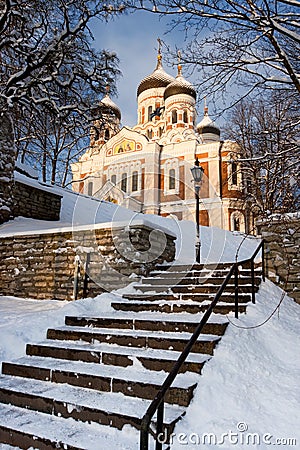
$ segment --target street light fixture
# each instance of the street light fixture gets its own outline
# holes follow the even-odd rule
[[[199,210],[200,197],[199,196],[202,181],[203,177],[204,169],[200,164],[197,156],[195,161],[194,166],[191,170],[193,178],[195,191],[196,207],[196,242],[195,246],[196,252],[196,262],[200,264],[200,249],[201,245],[200,236]]]

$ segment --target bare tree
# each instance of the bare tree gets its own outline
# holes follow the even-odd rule
[[[0,222],[9,219],[11,198],[10,200],[11,186],[15,157],[15,150],[11,109],[16,105],[20,108],[31,111],[34,106],[38,112],[41,105],[61,117],[66,117],[70,111],[74,113],[84,113],[83,105],[87,107],[85,91],[89,89],[94,92],[103,92],[106,84],[114,85],[116,72],[116,55],[104,51],[97,55],[90,45],[88,23],[94,16],[106,20],[121,9],[113,1],[111,6],[107,6],[100,0],[85,1],[81,0],[30,0],[22,2],[14,2],[10,0],[0,0],[0,48],[1,52],[0,67],[0,113],[2,117],[0,124],[1,162],[2,176],[0,182]],[[57,95],[57,88],[62,92],[70,91],[73,95],[61,103],[61,97]]]
[[[295,0],[147,0],[129,0],[128,5],[135,9],[144,10],[171,17],[170,27],[180,27],[187,35],[187,44],[186,49],[182,56],[184,62],[194,71],[199,72],[199,87],[204,95],[214,95],[220,98],[221,93],[226,94],[229,88],[232,97],[236,92],[236,100],[248,94],[258,87],[279,88],[295,90],[300,93],[299,65],[300,23],[300,2]]]
[[[14,120],[15,128],[15,140],[17,159],[37,170],[42,181],[65,186],[66,182],[69,177],[70,163],[76,160],[86,149],[88,142],[89,126],[85,117],[80,114],[70,112],[67,117],[61,117],[47,108],[37,108],[35,107],[30,110],[26,109],[21,111],[14,109],[13,117],[17,115],[17,120]]]
[[[244,100],[232,110],[227,129],[227,137],[236,141],[240,148],[240,154],[235,167],[241,171],[244,184],[245,198],[251,205],[252,211],[256,217],[265,218],[275,213],[285,213],[299,210],[300,202],[300,161],[299,148],[300,140],[299,99],[271,93],[267,98],[259,100]]]

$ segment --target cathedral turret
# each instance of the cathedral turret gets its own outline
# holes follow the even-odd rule
[[[208,115],[208,108],[205,103],[204,112],[204,116],[202,120],[198,123],[197,127],[197,131],[201,138],[203,143],[213,142],[221,140],[220,139],[220,130],[219,128]]]
[[[135,129],[143,133],[151,140],[155,140],[159,139],[165,130],[164,109],[164,93],[167,86],[174,81],[174,77],[165,72],[162,66],[161,41],[158,39],[159,45],[157,59],[157,64],[155,70],[149,75],[144,78],[140,83],[137,90],[138,108],[138,123]]]
[[[179,63],[178,66],[178,73],[175,80],[166,87],[164,94],[166,120],[167,122],[166,129],[169,130],[176,128],[183,128],[193,129],[195,120],[195,110],[196,92],[192,84],[182,76],[182,67],[180,63],[180,53],[178,52]]]
[[[109,95],[109,87],[107,86],[105,95],[93,112],[93,113],[97,118],[93,122],[91,129],[91,140],[90,144],[91,146],[103,144],[116,134],[120,130],[121,112],[119,108],[111,99]]]

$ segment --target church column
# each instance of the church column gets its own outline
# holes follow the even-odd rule
[[[160,146],[155,143],[149,143],[147,150],[147,154],[142,156],[145,156],[144,189],[144,205],[143,212],[153,214],[158,214],[159,210],[159,191],[158,193],[159,185],[158,177],[159,173],[160,151]]]

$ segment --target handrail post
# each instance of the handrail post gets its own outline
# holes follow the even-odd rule
[[[74,273],[73,292],[73,296],[74,300],[77,300],[78,296],[79,286],[80,266],[80,261],[78,256],[76,256],[75,261]]]
[[[163,442],[162,440],[158,440],[159,436],[162,434],[163,430],[163,426],[164,408],[164,401],[162,400],[157,410],[157,424],[156,431],[157,429],[156,436],[156,446],[155,450],[162,450],[162,446]]]
[[[255,280],[254,265],[254,261],[252,258],[251,263],[251,277],[252,293],[252,303],[255,304]]]
[[[234,274],[235,293],[235,318],[238,318],[238,314],[239,314],[238,310],[239,306],[238,287],[238,263],[235,263]]]
[[[90,253],[89,251],[86,255],[85,270],[84,278],[83,289],[83,298],[86,298],[88,290],[89,275],[88,274],[90,263]]]
[[[266,276],[265,272],[266,270],[265,263],[265,243],[263,239],[262,244],[262,278],[264,282],[265,280],[265,274]]]
[[[141,424],[140,435],[140,450],[148,450],[149,446],[149,424],[150,420],[148,416],[146,415],[145,415],[142,420]]]

